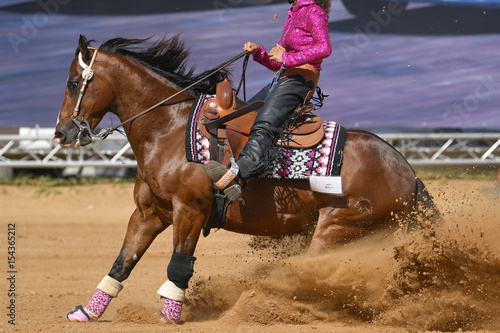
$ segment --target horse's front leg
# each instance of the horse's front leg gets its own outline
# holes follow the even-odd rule
[[[185,293],[188,283],[194,272],[193,266],[196,259],[193,255],[199,238],[201,229],[208,217],[210,210],[205,207],[200,207],[196,204],[196,200],[179,200],[174,210],[173,234],[174,246],[174,250],[167,269],[167,274],[168,280],[158,289],[158,294],[165,299],[162,313],[164,316],[160,321],[164,323],[170,322],[177,323],[180,319]]]
[[[169,225],[160,220],[152,206],[149,192],[144,184],[140,185],[136,184],[135,193],[136,203],[137,207],[130,219],[122,248],[108,275],[104,277],[97,287],[97,290],[89,302],[87,306],[83,307],[81,305],[74,308],[66,317],[69,321],[94,321],[100,318],[113,298],[117,297],[120,292],[123,288],[121,282],[127,279],[132,270],[156,237],[160,233]]]

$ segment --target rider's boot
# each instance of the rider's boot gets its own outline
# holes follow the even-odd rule
[[[231,167],[229,170],[221,164],[215,161],[210,161],[205,164],[205,171],[210,179],[212,180],[219,189],[224,190],[224,193],[229,200],[234,201],[240,199],[241,195],[241,187],[236,180],[238,172],[238,166],[235,162],[233,158],[231,158]]]
[[[268,148],[271,143],[271,139],[262,137],[258,132],[254,135],[250,135],[250,139],[244,150],[236,161],[231,157],[231,167],[228,169],[221,164],[215,161],[210,161],[205,164],[205,171],[210,179],[212,180],[219,189],[224,190],[225,195],[232,201],[238,200],[241,196],[241,187],[237,179],[238,177],[243,180],[247,180],[257,175],[265,169],[265,166],[260,163],[260,158]]]

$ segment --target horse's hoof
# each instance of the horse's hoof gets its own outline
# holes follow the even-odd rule
[[[65,319],[69,321],[76,322],[88,322],[98,320],[93,318],[84,310],[84,308],[80,305],[78,306],[77,306],[70,312],[66,315]]]
[[[170,320],[165,317],[163,317],[159,319],[159,323],[164,324],[175,324],[177,323]]]
[[[163,323],[169,323],[178,324],[180,320],[182,311],[183,303],[182,301],[178,301],[167,298],[165,298],[163,310],[161,312],[161,316],[164,318],[160,318],[160,322]]]
[[[177,324],[180,321],[174,321],[168,318],[160,311],[159,310],[156,314],[155,312],[155,316],[159,317],[158,321],[160,324],[173,325]]]

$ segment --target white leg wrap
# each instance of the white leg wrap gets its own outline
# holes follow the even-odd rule
[[[105,276],[102,280],[97,287],[99,289],[114,298],[116,298],[120,292],[123,288],[123,285],[118,281],[114,279],[109,276]]]
[[[178,287],[172,282],[168,280],[159,288],[160,289],[156,292],[163,297],[176,301],[180,301],[183,302],[185,297],[185,290]]]

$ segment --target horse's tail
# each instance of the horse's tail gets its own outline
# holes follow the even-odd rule
[[[416,188],[414,214],[412,214],[412,218],[408,222],[408,226],[407,231],[418,230],[420,225],[425,226],[426,223],[436,221],[440,217],[440,213],[427,189],[423,183],[419,178],[416,178]]]
[[[415,207],[416,211],[420,211],[425,214],[425,213],[440,214],[436,207],[433,200],[422,181],[418,178],[416,178],[416,194]]]

